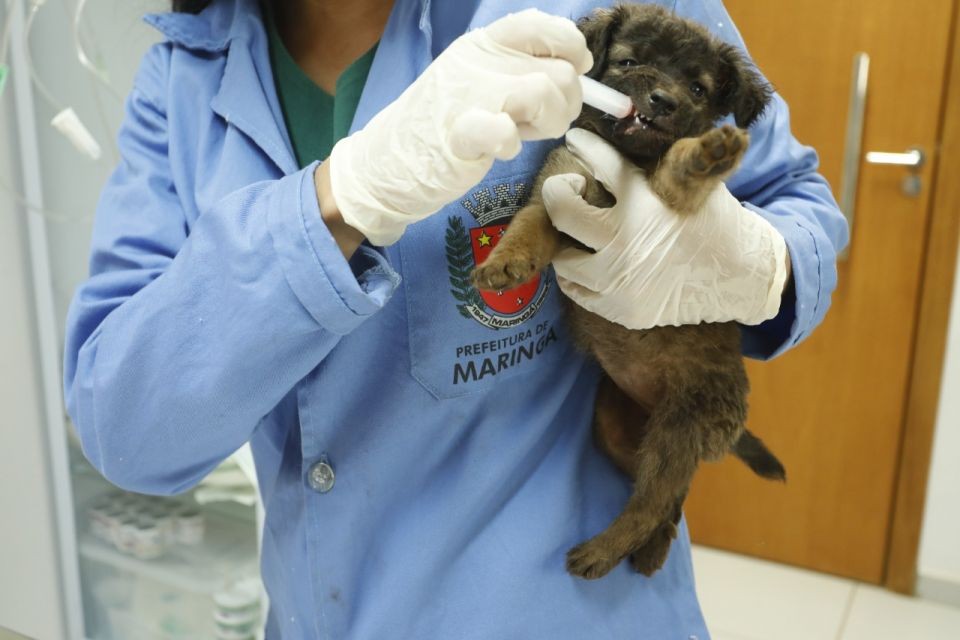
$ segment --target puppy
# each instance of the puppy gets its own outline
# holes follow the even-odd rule
[[[784,467],[746,427],[748,382],[742,360],[739,327],[733,322],[632,331],[589,312],[568,300],[567,318],[575,343],[599,362],[606,374],[598,388],[593,428],[598,443],[620,469],[634,479],[634,492],[623,511],[606,530],[567,552],[567,569],[574,575],[590,579],[602,577],[628,556],[636,571],[650,576],[662,566],[675,536],[690,482],[700,460],[716,461],[731,450],[762,477],[785,480]],[[574,125],[599,134],[645,172],[652,190],[680,215],[694,215],[711,190],[735,171],[749,143],[745,128],[761,115],[773,91],[736,48],[712,37],[704,28],[652,5],[622,5],[596,12],[579,22],[596,62],[588,75],[632,97],[637,114],[618,121],[587,106]],[[548,265],[557,252],[574,241],[552,227],[539,193],[546,178],[560,173],[579,173],[587,180],[585,199],[594,206],[611,207],[615,201],[563,145],[550,153],[532,189],[530,201],[517,215],[486,261],[472,272],[473,285],[484,290],[503,290],[525,282]],[[737,125],[715,128],[715,122],[731,113]]]

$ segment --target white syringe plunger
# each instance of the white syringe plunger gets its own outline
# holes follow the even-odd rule
[[[612,88],[585,76],[580,76],[580,80],[583,94],[583,103],[619,118],[624,118],[633,113],[634,105],[630,97]]]

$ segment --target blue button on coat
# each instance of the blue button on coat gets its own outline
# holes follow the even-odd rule
[[[251,441],[266,510],[262,570],[271,601],[266,637],[275,639],[592,639],[705,640],[708,634],[697,603],[685,526],[664,569],[649,580],[621,566],[598,582],[571,578],[564,569],[565,551],[603,529],[625,504],[630,485],[593,445],[589,429],[598,370],[572,349],[562,320],[559,293],[551,273],[505,301],[479,296],[463,281],[482,245],[521,204],[551,143],[527,144],[518,159],[497,164],[479,185],[435,216],[410,227],[399,243],[384,250],[364,247],[347,263],[321,220],[312,178],[315,165],[298,170],[276,96],[261,17],[256,0],[216,0],[200,15],[166,14],[147,17],[166,37],[146,54],[129,98],[119,140],[123,159],[105,187],[97,210],[88,280],[77,291],[69,313],[65,359],[65,398],[88,458],[111,482],[134,491],[165,495],[187,490],[245,441]],[[780,99],[752,131],[752,147],[730,190],[782,232],[792,256],[796,292],[776,320],[744,330],[746,354],[769,358],[802,340],[822,319],[836,283],[835,254],[847,242],[846,226],[817,167],[816,155],[791,137],[786,106]],[[463,31],[529,6],[576,18],[602,3],[595,0],[396,0],[355,118],[358,129],[413,81],[435,55]],[[742,44],[719,0],[664,0],[678,13],[699,20],[725,39]],[[336,484],[325,494],[310,489],[310,468],[323,459],[336,469]]]

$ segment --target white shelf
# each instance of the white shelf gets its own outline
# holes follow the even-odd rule
[[[257,559],[256,538],[250,522],[228,517],[211,511],[205,511],[206,527],[204,541],[197,546],[179,545],[170,546],[162,557],[152,560],[143,560],[123,553],[85,531],[79,535],[79,551],[81,556],[90,560],[107,564],[118,570],[152,579],[190,593],[211,595],[231,581],[257,574]]]
[[[251,510],[233,505],[200,506],[205,520],[204,542],[194,546],[180,544],[172,545],[159,559],[143,560],[121,552],[112,545],[91,535],[85,512],[87,505],[98,496],[113,490],[105,481],[91,474],[75,474],[76,503],[78,510],[78,550],[81,557],[110,566],[120,571],[148,578],[190,593],[209,596],[233,580],[259,574],[258,563],[256,522]],[[249,517],[236,517],[238,513],[249,512]]]

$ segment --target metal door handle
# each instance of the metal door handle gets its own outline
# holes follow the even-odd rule
[[[916,148],[912,148],[903,153],[878,152],[876,151],[867,152],[865,159],[867,163],[877,165],[888,165],[901,166],[915,169],[919,169],[924,163],[926,158],[922,149]]]
[[[854,55],[851,88],[848,109],[847,125],[840,195],[840,207],[847,221],[852,243],[855,202],[857,191],[862,144],[869,72],[869,55],[863,51]],[[838,259],[844,260],[848,257],[850,244],[838,255]]]
[[[903,153],[877,152],[868,152],[865,157],[867,163],[875,165],[895,166],[907,168],[908,172],[901,180],[901,191],[904,195],[914,198],[918,197],[922,191],[922,180],[920,171],[926,160],[925,152],[920,148],[914,147]]]

